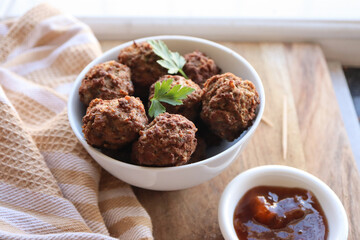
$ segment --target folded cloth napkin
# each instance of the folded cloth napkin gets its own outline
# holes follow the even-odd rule
[[[130,186],[118,180],[102,170],[99,166],[87,153],[77,140],[71,129],[67,118],[66,101],[66,93],[79,72],[93,59],[101,54],[100,45],[89,28],[74,18],[60,12],[48,5],[43,4],[34,8],[17,20],[0,23],[0,239],[152,239],[152,227],[150,217],[136,198]]]

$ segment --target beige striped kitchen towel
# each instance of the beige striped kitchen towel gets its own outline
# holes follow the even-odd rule
[[[89,28],[74,18],[60,12],[45,3],[36,7],[17,20],[0,23],[0,239],[152,239],[152,227],[150,217],[137,200],[130,186],[116,179],[101,169],[97,163],[90,157],[77,140],[68,123],[66,105],[66,94],[77,75],[90,61],[102,53],[98,42]]]

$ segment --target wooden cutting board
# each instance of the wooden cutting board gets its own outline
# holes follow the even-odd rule
[[[134,188],[135,193],[152,218],[154,235],[155,239],[223,239],[219,227],[217,216],[218,202],[225,187],[237,174],[252,167],[269,164],[281,164],[299,168],[305,170],[321,179],[331,187],[339,197],[344,205],[349,219],[349,239],[358,239],[360,235],[360,208],[358,204],[360,197],[360,179],[343,123],[324,56],[321,50],[317,45],[310,44],[242,43],[221,43],[237,52],[248,60],[259,74],[264,84],[266,99],[265,118],[273,122],[273,127],[262,122],[256,131],[250,142],[235,162],[221,174],[210,181],[187,190],[168,192],[160,192]],[[288,151],[287,158],[283,160],[282,149],[282,117],[284,96],[286,96],[288,113]],[[103,49],[113,47],[121,42],[102,42]]]

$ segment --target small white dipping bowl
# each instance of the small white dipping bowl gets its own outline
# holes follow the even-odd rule
[[[239,138],[232,142],[224,142],[219,146],[210,149],[207,153],[207,159],[194,163],[186,165],[173,167],[147,167],[139,166],[119,161],[104,154],[98,149],[94,148],[87,143],[82,132],[82,119],[85,114],[86,109],[80,101],[78,92],[81,82],[85,75],[94,65],[111,60],[116,60],[120,50],[131,45],[133,41],[128,42],[111,49],[91,62],[79,75],[74,84],[73,89],[69,96],[68,105],[68,115],[71,126],[75,134],[84,147],[95,160],[106,170],[116,177],[132,185],[146,189],[157,190],[176,190],[188,188],[199,184],[209,180],[220,173],[235,160],[238,155],[253,134],[259,124],[264,111],[265,101],[264,89],[260,79],[253,67],[242,57],[234,51],[219,44],[206,40],[198,38],[182,36],[158,36],[146,38],[138,39],[135,42],[142,42],[151,39],[161,39],[166,43],[170,50],[178,52],[183,55],[196,50],[202,51],[214,60],[217,65],[221,68],[223,73],[230,72],[244,79],[247,79],[253,82],[259,94],[261,102],[257,110],[257,115],[253,122],[252,126],[242,134]]]
[[[324,212],[328,222],[328,228],[329,232],[328,237],[329,240],[343,240],[347,239],[348,233],[348,222],[345,210],[341,202],[337,196],[324,182],[312,175],[302,170],[285,166],[270,165],[252,168],[240,174],[231,181],[225,189],[220,200],[218,211],[218,219],[221,231],[226,240],[231,240],[238,239],[233,224],[234,211],[239,201],[246,192],[252,188],[259,186],[297,187],[309,190],[313,193],[318,200]]]

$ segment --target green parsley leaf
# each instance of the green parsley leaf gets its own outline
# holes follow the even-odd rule
[[[186,62],[185,58],[181,56],[178,52],[171,52],[163,41],[159,40],[148,40],[148,42],[152,47],[155,54],[162,58],[162,59],[157,61],[161,66],[167,69],[169,74],[177,74],[179,71],[181,75],[187,79],[189,78],[187,76],[182,69]]]
[[[155,117],[162,113],[166,111],[166,108],[156,99],[151,99],[151,105],[149,109],[149,114],[151,117]]]
[[[149,116],[152,117],[156,117],[160,114],[166,111],[166,108],[160,103],[163,102],[174,106],[183,104],[182,100],[184,99],[195,90],[196,89],[194,89],[190,87],[180,85],[176,85],[171,88],[171,85],[173,81],[174,80],[170,78],[161,82],[155,82],[154,97],[149,101],[151,101],[151,105],[149,109]]]

